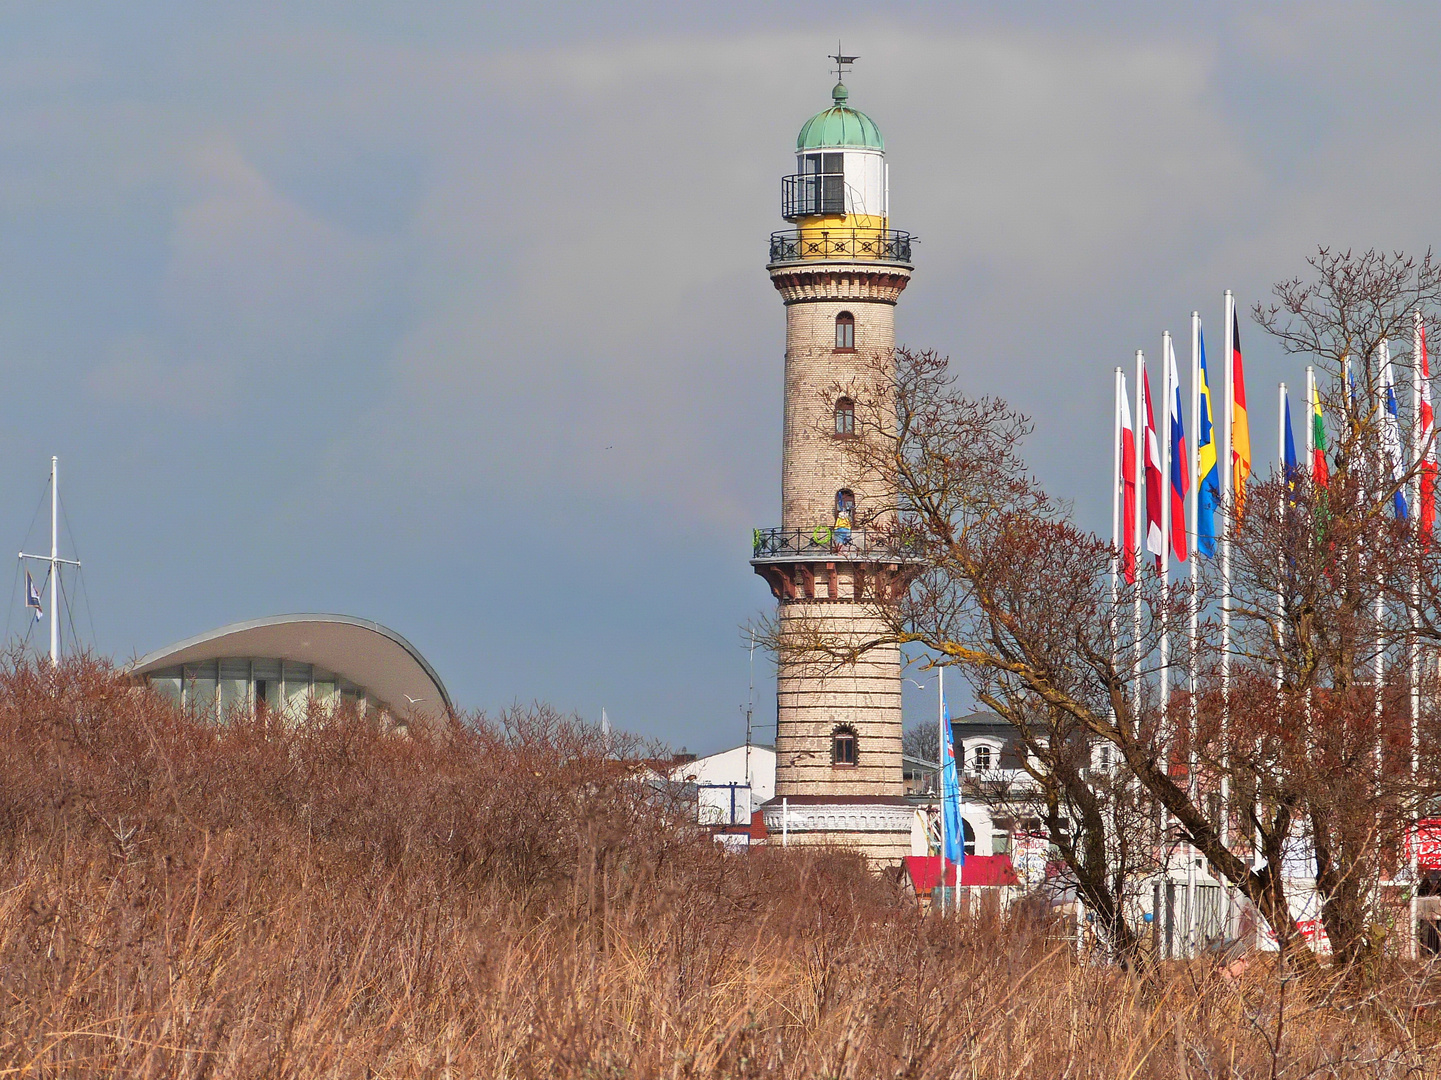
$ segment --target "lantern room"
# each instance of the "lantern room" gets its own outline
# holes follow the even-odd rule
[[[888,217],[888,180],[883,140],[875,123],[866,115],[848,105],[848,89],[838,82],[832,91],[833,104],[807,121],[797,137],[797,173],[783,178],[782,213],[787,220],[808,226],[822,223],[843,227],[885,229]]]
[[[801,261],[888,262],[910,265],[912,236],[890,228],[889,177],[883,138],[872,118],[848,104],[849,91],[842,81],[832,88],[832,106],[812,116],[801,129],[796,142],[796,172],[782,178],[782,216],[797,227],[772,234],[770,265]]]

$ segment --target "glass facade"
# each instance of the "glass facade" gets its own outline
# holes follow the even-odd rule
[[[384,706],[362,688],[328,670],[308,664],[265,658],[223,658],[157,670],[144,676],[149,686],[187,711],[221,720],[239,710],[251,711],[259,703],[297,719],[305,716],[312,699],[329,710],[343,702],[355,705],[365,712],[384,711]]]

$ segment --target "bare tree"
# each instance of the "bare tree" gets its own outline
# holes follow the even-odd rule
[[[1391,510],[1393,495],[1410,481],[1389,458],[1379,359],[1390,345],[1402,372],[1413,313],[1434,309],[1441,279],[1430,258],[1322,252],[1311,260],[1316,280],[1284,282],[1256,319],[1288,349],[1308,354],[1322,368],[1325,405],[1337,422],[1325,487],[1304,475],[1254,483],[1245,502],[1222,508],[1235,542],[1229,675],[1221,679],[1215,567],[1206,564],[1196,599],[1203,611],[1193,657],[1178,647],[1170,671],[1155,663],[1162,634],[1181,644],[1191,598],[1189,583],[1166,587],[1144,566],[1133,584],[1112,584],[1116,554],[1107,542],[1077,528],[1028,473],[1019,449],[1030,425],[1002,402],[960,394],[940,354],[898,350],[893,374],[879,362],[869,383],[832,388],[854,400],[865,436],[847,444],[855,474],[882,482],[894,499],[877,522],[913,575],[884,636],[964,671],[979,699],[1013,725],[1030,752],[1027,764],[1047,805],[1052,837],[1079,889],[1123,957],[1136,951],[1124,904],[1135,877],[1158,866],[1163,818],[1266,918],[1286,952],[1308,970],[1316,959],[1294,923],[1287,894],[1287,859],[1300,841],[1310,845],[1325,929],[1337,958],[1352,965],[1374,954],[1382,923],[1380,882],[1397,870],[1408,822],[1437,795],[1434,756],[1417,751],[1415,734],[1436,724],[1427,708],[1410,718],[1414,690],[1405,660],[1414,634],[1437,634],[1438,559]],[[777,646],[834,663],[873,645],[828,640],[823,628],[796,625]],[[1112,745],[1124,766],[1127,799],[1097,783],[1089,765],[1092,745]],[[1157,692],[1163,680],[1176,689],[1164,707]]]
[[[939,760],[939,733],[936,722],[930,721],[909,726],[905,729],[902,738],[902,748],[904,754],[936,764]]]

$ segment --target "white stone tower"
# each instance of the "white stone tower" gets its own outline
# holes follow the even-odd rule
[[[904,585],[903,566],[883,549],[872,526],[893,511],[877,488],[854,477],[843,443],[859,437],[853,404],[834,388],[874,379],[876,362],[892,363],[895,306],[910,277],[910,235],[890,228],[888,171],[881,134],[869,117],[848,105],[848,90],[838,82],[831,106],[806,122],[797,138],[797,173],[783,178],[782,213],[796,228],[771,234],[769,272],[787,311],[781,527],[757,530],[752,562],[779,602],[781,624],[822,624],[840,639],[861,640],[879,628],[883,606],[894,602]],[[890,863],[908,854],[912,810],[904,798],[901,757],[902,711],[899,649],[874,650],[858,662],[833,671],[782,659],[778,677],[776,796],[763,810],[774,843],[785,833],[788,844],[835,844],[863,851],[874,864]]]

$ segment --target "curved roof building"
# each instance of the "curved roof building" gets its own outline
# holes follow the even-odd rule
[[[186,709],[223,716],[238,708],[252,709],[261,706],[302,715],[312,699],[330,706],[346,701],[402,719],[419,713],[438,718],[454,710],[444,683],[423,656],[403,637],[377,622],[336,614],[288,614],[230,624],[145,655],[128,668],[130,672]]]

